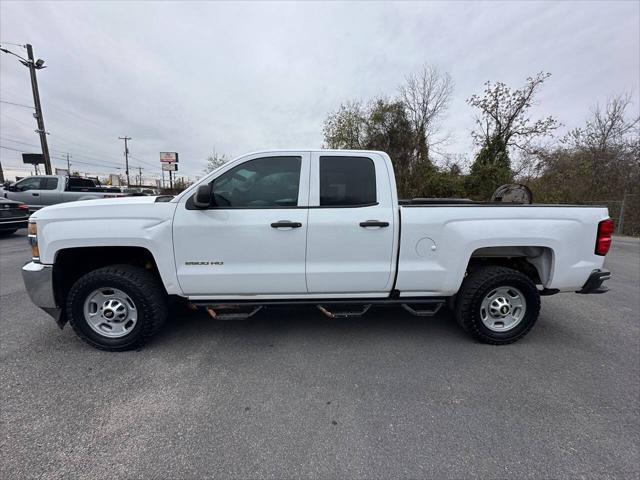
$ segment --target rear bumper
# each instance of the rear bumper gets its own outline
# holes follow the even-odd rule
[[[16,229],[27,228],[28,224],[28,216],[23,218],[5,218],[0,221],[0,231],[7,230],[12,230]]]
[[[575,293],[586,294],[599,294],[607,292],[609,288],[601,284],[605,281],[611,278],[611,273],[606,270],[595,269],[590,275],[587,281],[580,290]]]
[[[61,314],[62,310],[57,304],[54,291],[53,282],[53,266],[40,264],[35,262],[29,262],[23,266],[22,271],[23,280],[28,294],[32,302],[55,319],[59,326],[62,326],[61,321]]]

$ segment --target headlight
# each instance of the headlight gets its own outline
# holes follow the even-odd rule
[[[28,227],[28,237],[31,248],[32,260],[39,261],[40,257],[38,245],[37,232],[37,224],[34,222],[29,222]]]

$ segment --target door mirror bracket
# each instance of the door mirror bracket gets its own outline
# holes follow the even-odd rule
[[[211,201],[212,185],[208,183],[197,187],[196,193],[193,197],[193,204],[196,208],[201,209],[206,209],[210,207]]]

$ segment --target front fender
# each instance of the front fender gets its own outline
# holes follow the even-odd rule
[[[174,262],[172,225],[175,203],[167,202],[141,205],[107,204],[88,208],[83,207],[54,210],[43,210],[43,215],[37,218],[40,261],[44,264],[55,264],[57,253],[65,249],[88,247],[141,247],[149,251],[154,258],[166,290],[170,294],[182,295],[177,279]]]

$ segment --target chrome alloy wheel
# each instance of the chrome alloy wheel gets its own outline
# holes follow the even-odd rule
[[[526,301],[521,291],[516,288],[509,286],[502,286],[492,290],[486,295],[481,304],[480,311],[480,316],[483,323],[489,330],[496,332],[506,332],[516,327],[522,320],[526,313]]]
[[[120,290],[114,288],[104,287],[93,291],[88,295],[84,305],[84,317],[89,326],[97,333],[102,336],[110,338],[120,338],[130,333],[137,323],[138,313],[135,304],[127,294]]]

